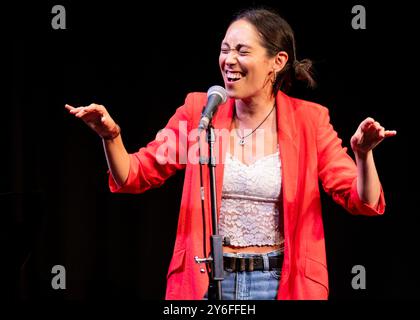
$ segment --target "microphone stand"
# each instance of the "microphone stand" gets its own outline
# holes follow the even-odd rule
[[[224,279],[223,264],[222,236],[218,234],[217,204],[216,189],[216,178],[215,174],[216,158],[214,155],[214,151],[215,135],[213,126],[210,123],[207,129],[207,141],[209,148],[209,159],[204,159],[201,155],[201,148],[200,151],[200,166],[201,166],[207,163],[209,168],[210,188],[210,196],[211,204],[210,202],[212,220],[211,251],[209,258],[201,258],[195,257],[196,263],[206,263],[210,265],[209,277],[208,300],[222,300],[222,293],[221,282]],[[204,214],[204,197],[203,186],[201,186],[202,209]],[[205,220],[203,215],[203,226]],[[203,241],[206,241],[205,236]],[[204,228],[203,227],[205,233],[205,226]]]

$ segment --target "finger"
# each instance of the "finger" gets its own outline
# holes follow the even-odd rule
[[[80,111],[75,114],[76,117],[82,117],[89,114],[97,114],[101,116],[102,116],[102,113],[100,109],[99,111],[96,107],[92,106],[93,107],[82,107]]]
[[[385,131],[385,128],[378,123],[375,123],[374,126],[374,130],[378,131],[376,132]]]
[[[95,110],[95,106],[94,104],[90,104],[90,105],[82,107],[83,109],[84,110],[88,112],[93,111],[91,110]]]
[[[375,122],[370,125],[364,132],[365,133],[371,135],[378,135],[381,130],[384,129],[379,123],[375,121]]]
[[[105,111],[103,106],[96,104],[92,104],[84,108],[84,110],[87,112],[95,112],[103,116],[106,114],[106,111]]]
[[[93,103],[87,106],[84,107],[89,110],[94,109],[99,105]]]
[[[99,111],[102,110],[103,106],[95,103],[93,103],[85,107],[90,110],[92,109],[97,110]]]
[[[87,113],[83,110],[81,110],[77,112],[76,111],[75,116],[79,118],[86,114]]]
[[[74,107],[70,105],[66,104],[65,107],[69,112],[69,113],[74,114],[80,111],[83,107]]]
[[[76,109],[74,107],[68,104],[65,104],[65,108],[70,111]]]
[[[397,133],[397,131],[395,130],[386,130],[384,133],[386,138],[387,137],[391,137],[396,135]]]
[[[364,131],[368,129],[375,121],[373,118],[369,117],[362,121],[361,125],[360,123],[360,128]]]
[[[69,108],[67,108],[71,114],[75,114],[85,109],[85,107],[71,107],[70,105],[71,109]]]
[[[76,117],[81,117],[91,112],[91,110],[87,109],[89,107],[80,107],[75,114]]]
[[[363,126],[361,130],[362,132],[362,134],[370,134],[376,131],[377,129],[374,124],[374,122],[370,123],[368,123]]]

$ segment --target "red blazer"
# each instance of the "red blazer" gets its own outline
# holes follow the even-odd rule
[[[282,199],[284,222],[285,254],[277,299],[328,299],[328,279],[319,187],[318,182],[320,178],[324,189],[338,203],[353,214],[374,215],[382,214],[386,208],[382,188],[379,203],[373,208],[360,200],[356,188],[357,173],[355,163],[347,153],[347,149],[342,147],[341,142],[329,121],[328,110],[324,107],[314,103],[290,97],[280,91],[276,97],[277,107],[278,138],[282,168]],[[203,230],[200,194],[200,183],[199,164],[177,162],[163,165],[156,160],[156,153],[163,143],[157,139],[130,156],[130,170],[128,178],[123,186],[117,186],[110,174],[109,185],[112,192],[139,193],[161,185],[179,169],[186,169],[176,240],[173,255],[167,275],[166,299],[202,299],[208,287],[208,274],[199,272],[202,265],[195,264],[194,256],[203,257]],[[187,96],[184,106],[179,107],[165,128],[173,130],[174,135],[167,140],[167,154],[183,157],[197,141],[187,141],[184,130],[180,130],[180,120],[187,132],[197,128],[203,107],[207,101],[206,93],[192,93]],[[213,126],[217,129],[230,128],[233,114],[234,100],[230,98],[225,104],[220,106],[213,120]],[[220,209],[224,164],[219,164],[216,168],[218,210]],[[209,227],[211,219],[207,200],[206,213],[206,222],[207,235],[211,233]],[[209,191],[208,172],[204,170],[205,191]],[[224,162],[227,138],[219,152]]]

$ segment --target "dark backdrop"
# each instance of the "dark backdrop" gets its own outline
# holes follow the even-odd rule
[[[332,122],[347,148],[351,136],[363,119],[372,116],[387,128],[398,130],[398,136],[383,143],[374,151],[376,163],[386,195],[387,207],[385,216],[371,218],[351,216],[324,194],[323,203],[331,299],[361,299],[418,298],[418,270],[412,260],[417,251],[419,221],[413,184],[417,169],[412,152],[416,146],[410,139],[416,128],[413,115],[417,97],[414,40],[415,20],[411,19],[412,9],[401,2],[391,5],[351,1],[338,4],[319,1],[242,1],[238,2],[216,1],[168,4],[157,1],[143,5],[120,2],[112,3],[80,3],[17,4],[9,9],[3,8],[6,24],[4,73],[6,80],[2,111],[1,158],[3,163],[0,184],[0,218],[2,257],[2,295],[12,299],[72,300],[117,299],[163,299],[165,290],[165,278],[174,243],[183,178],[182,172],[169,179],[164,186],[141,195],[111,194],[107,186],[107,169],[100,139],[84,124],[67,114],[63,104],[85,105],[95,102],[105,105],[121,127],[127,150],[135,151],[152,139],[165,124],[190,91],[205,91],[213,84],[223,84],[218,67],[219,47],[229,20],[236,10],[254,4],[275,7],[295,29],[298,59],[311,58],[316,64],[318,87],[313,91],[297,86],[291,95],[321,103],[330,109]],[[367,30],[355,30],[351,28],[352,6],[363,3],[367,11]],[[56,4],[66,7],[67,30],[51,29],[51,7]],[[62,265],[66,268],[67,286],[66,290],[52,290],[51,285],[53,265]],[[351,285],[353,265],[363,265],[366,269],[366,290],[353,290]]]

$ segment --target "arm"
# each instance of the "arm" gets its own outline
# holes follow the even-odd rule
[[[65,105],[66,109],[77,118],[81,118],[84,122],[102,138],[105,154],[109,169],[117,185],[122,185],[127,179],[129,173],[130,163],[129,155],[124,146],[121,136],[119,127],[111,117],[104,106],[96,104],[92,104],[86,107],[81,107],[75,108],[67,104]]]
[[[351,145],[355,156],[357,167],[357,191],[360,199],[373,207],[378,203],[381,190],[379,177],[375,165],[372,151],[383,139],[396,135],[396,131],[385,130],[378,122],[371,118],[366,118],[360,125],[351,139]]]
[[[129,155],[125,148],[120,134],[114,139],[104,139],[102,140],[108,167],[115,182],[119,186],[124,184],[128,177],[130,165],[130,160]]]
[[[331,195],[334,201],[342,206],[348,211],[353,214],[359,214],[372,216],[382,214],[385,209],[385,200],[383,191],[373,163],[373,156],[369,161],[369,154],[357,148],[356,154],[358,165],[354,161],[347,152],[347,148],[342,147],[342,142],[330,122],[328,109],[322,108],[320,110],[317,127],[318,173],[320,179],[323,187],[327,194]],[[365,186],[364,190],[376,190],[377,193],[372,195],[374,206],[369,203],[371,199],[363,198],[367,195],[359,193],[364,188],[357,185]],[[360,125],[358,130],[352,140],[353,143],[361,143],[361,129]],[[377,188],[365,187],[372,184]]]
[[[74,108],[68,105],[66,107],[70,113],[81,119],[98,134],[102,137],[107,161],[110,172],[109,185],[111,192],[130,193],[141,193],[149,189],[159,187],[172,175],[178,170],[185,168],[188,151],[188,140],[193,120],[199,116],[202,104],[205,98],[205,94],[191,94],[187,95],[184,105],[178,108],[175,113],[169,120],[164,129],[160,130],[155,139],[134,153],[128,154],[123,144],[120,134],[120,129],[112,119],[104,107],[99,105],[91,105],[87,107]]]
[[[191,129],[197,127],[201,113],[202,107],[206,100],[206,93],[189,93],[186,98],[184,104],[176,110],[175,114],[171,117],[164,128],[158,132],[155,139],[134,153],[128,154],[121,139],[119,128],[108,114],[103,106],[96,105],[96,111],[88,109],[93,105],[88,107],[74,108],[68,105],[65,106],[71,113],[80,118],[103,138],[103,143],[110,172],[108,181],[111,192],[128,193],[141,193],[147,190],[161,186],[165,181],[177,171],[185,168],[189,158],[189,141],[196,141],[196,132],[190,137]],[[86,112],[94,114],[99,112],[100,116],[95,116],[96,121],[91,121]]]

